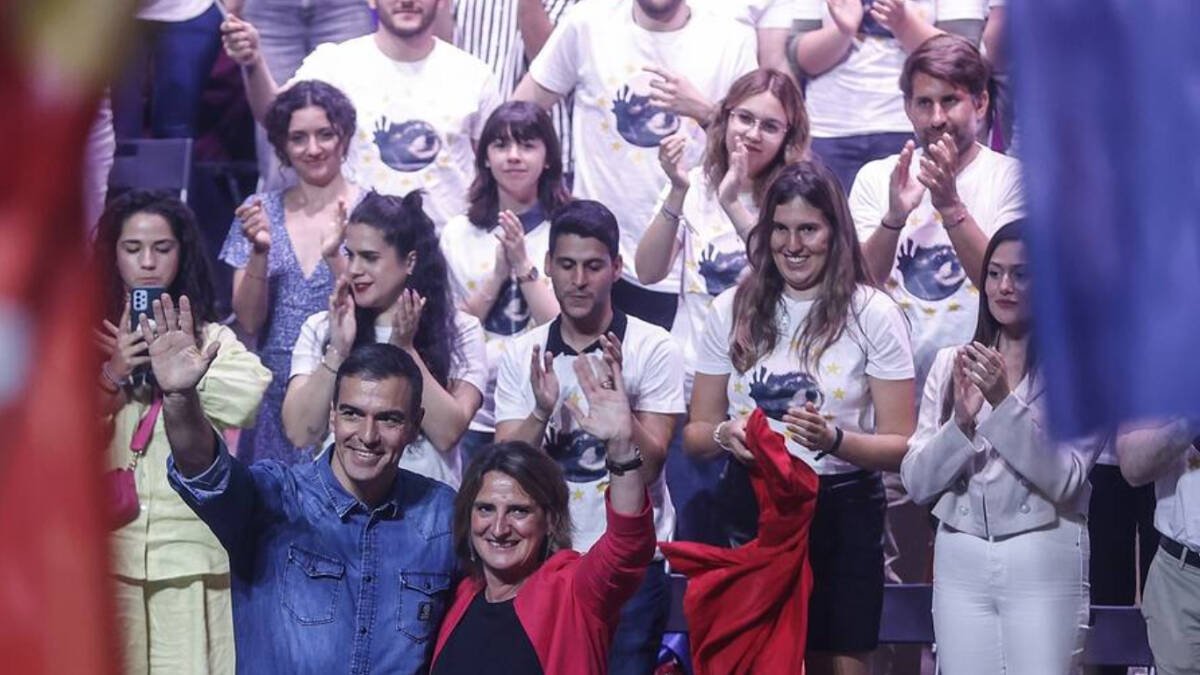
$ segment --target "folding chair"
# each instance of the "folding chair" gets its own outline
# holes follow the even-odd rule
[[[145,189],[168,190],[178,192],[181,201],[186,202],[190,178],[193,142],[191,138],[172,138],[168,139],[130,139],[118,140],[108,184],[114,194],[130,189]]]

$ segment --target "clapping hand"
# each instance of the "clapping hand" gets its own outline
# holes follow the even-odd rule
[[[688,139],[685,133],[676,133],[664,139],[659,145],[658,158],[660,165],[673,188],[680,189],[686,189],[691,186],[686,171],[683,166],[684,152]]]
[[[870,12],[875,21],[893,33],[903,32],[912,16],[907,12],[906,0],[874,0],[871,6]]]
[[[423,309],[426,299],[413,289],[403,289],[394,306],[393,322],[390,343],[405,350],[413,349],[415,336],[418,329]]]
[[[956,424],[969,436],[973,435],[977,416],[982,407],[983,395],[968,374],[971,359],[967,356],[964,346],[956,351],[952,371],[952,383],[954,395],[954,406],[953,413]]]
[[[966,376],[978,389],[993,408],[1001,404],[1011,391],[1007,376],[1005,358],[998,350],[988,347],[978,342],[972,342],[959,349],[959,354],[963,357],[960,362]]]
[[[958,150],[950,133],[943,133],[941,137],[934,142],[927,145],[926,151],[920,160],[920,169],[917,179],[924,187],[929,188],[932,206],[940,212],[959,204],[960,200],[957,191]]]
[[[535,399],[535,415],[547,420],[553,412],[557,404],[559,393],[559,382],[553,367],[553,355],[549,352],[542,354],[540,345],[535,345],[532,351],[531,360],[531,375],[530,380]]]
[[[748,153],[742,140],[738,138],[730,151],[729,160],[729,167],[718,186],[718,199],[723,204],[735,204],[740,198],[741,193],[749,183],[748,158]]]
[[[357,329],[356,322],[356,304],[350,290],[350,283],[348,278],[343,275],[338,279],[333,292],[329,298],[330,345],[341,358],[346,358],[356,338]]]
[[[862,0],[826,0],[830,16],[841,34],[852,36],[858,33],[864,14]]]
[[[915,143],[909,139],[901,151],[896,165],[891,174],[889,182],[889,206],[883,221],[893,228],[899,228],[904,226],[909,216],[920,204],[925,194],[925,185],[912,175],[911,166],[915,150]]]
[[[180,296],[178,312],[169,295],[164,293],[161,298],[153,302],[154,328],[144,314],[139,318],[139,328],[149,347],[149,358],[157,384],[164,394],[185,393],[194,389],[218,354],[219,343],[213,342],[202,351],[199,347],[194,330],[194,323],[189,300],[186,296]]]
[[[348,213],[345,198],[338,198],[335,217],[327,223],[322,232],[320,243],[323,257],[327,259],[336,257],[340,255],[348,223]]]
[[[521,276],[527,274],[531,266],[525,245],[525,235],[524,228],[517,216],[510,209],[499,212],[498,218],[499,226],[495,232],[504,255],[509,273]]]
[[[586,415],[576,403],[569,399],[563,402],[580,428],[587,433],[602,441],[629,441],[632,437],[632,414],[622,377],[620,365],[606,355],[602,358],[591,355],[582,355],[575,360],[574,368],[580,388],[587,402],[588,410]]]
[[[248,202],[238,207],[235,211],[235,217],[241,221],[241,230],[243,235],[253,248],[254,252],[262,254],[268,252],[271,246],[270,224],[266,215],[260,198],[256,195]]]

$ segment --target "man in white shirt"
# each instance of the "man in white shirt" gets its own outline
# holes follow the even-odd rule
[[[341,89],[356,107],[358,127],[351,141],[345,170],[348,179],[366,188],[401,196],[416,188],[426,190],[425,208],[439,230],[448,219],[466,210],[465,194],[474,176],[474,145],[487,118],[500,101],[495,79],[485,63],[435,37],[433,27],[439,0],[367,0],[378,16],[378,27],[374,34],[336,44],[322,44],[302,62],[291,81],[321,79]],[[279,89],[263,58],[255,26],[232,16],[221,25],[227,54],[244,66],[247,96],[255,118],[261,122]]]
[[[611,298],[612,285],[620,278],[622,263],[618,250],[619,232],[614,214],[597,202],[579,199],[562,208],[552,221],[545,266],[562,311],[558,318],[517,338],[501,359],[496,388],[496,442],[520,440],[545,449],[562,464],[571,494],[570,510],[574,528],[573,549],[587,551],[605,530],[605,496],[610,472],[619,471],[606,460],[603,444],[579,428],[565,402],[587,406],[572,368],[576,359],[591,354],[621,362],[624,385],[634,414],[633,441],[641,453],[640,471],[651,496],[658,539],[671,540],[676,519],[662,471],[677,415],[684,413],[682,354],[666,330],[615,310]],[[662,559],[652,564],[640,590],[623,608],[610,653],[610,673],[647,673],[653,670],[665,622],[667,593]]]
[[[572,139],[575,150],[574,195],[612,205],[621,230],[621,250],[629,263],[667,180],[658,163],[656,151],[661,140],[680,131],[691,137],[689,165],[698,163],[705,143],[703,125],[735,79],[756,67],[754,34],[747,26],[721,18],[710,12],[693,11],[685,0],[587,0],[569,10],[552,33],[514,93],[514,98],[534,101],[548,108],[574,89]],[[681,270],[678,263],[662,282],[643,287],[630,263],[613,297],[620,309],[669,329],[678,304]]]
[[[1141,423],[1121,430],[1116,444],[1122,474],[1132,486],[1154,482],[1156,497],[1155,527],[1160,535],[1159,549],[1153,558],[1143,591],[1142,610],[1157,672],[1167,675],[1196,674],[1200,665],[1200,446],[1200,426],[1181,420],[1167,422]]]

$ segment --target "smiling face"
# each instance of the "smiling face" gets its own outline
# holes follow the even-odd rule
[[[287,132],[285,152],[288,161],[302,181],[310,185],[325,186],[339,175],[346,150],[346,141],[339,138],[337,132],[329,121],[325,109],[315,106],[307,106],[292,113]]]
[[[487,165],[496,183],[501,195],[501,202],[511,202],[519,204],[530,204],[537,198],[539,180],[546,166],[546,148],[542,139],[532,138],[520,141],[507,134],[503,134],[491,142],[487,148]]]
[[[768,91],[750,96],[733,106],[730,111],[726,127],[725,141],[726,151],[732,153],[739,140],[746,146],[748,171],[751,178],[756,178],[778,156],[788,130],[787,115],[779,99]]]
[[[137,212],[126,219],[117,242],[116,253],[116,266],[126,290],[136,287],[170,287],[178,272],[180,261],[180,244],[167,220],[161,216],[153,213]]]
[[[471,513],[471,545],[481,561],[485,575],[511,584],[527,577],[541,564],[548,531],[548,523],[545,511],[529,495],[513,477],[499,471],[490,471],[483,476],[481,486],[475,498]]]
[[[940,139],[944,133],[949,133],[953,139],[960,156],[968,155],[973,147],[988,107],[988,96],[986,91],[976,98],[965,88],[917,71],[912,78],[912,95],[905,103],[906,113],[912,123],[917,139],[923,148]]]
[[[330,423],[335,443],[331,464],[332,471],[343,488],[365,504],[376,505],[390,490],[398,470],[398,463],[404,450],[416,437],[420,429],[421,411],[413,400],[411,384],[403,377],[387,377],[381,380],[365,380],[352,375],[341,379],[337,398],[331,410]]]
[[[833,237],[832,226],[822,212],[800,197],[780,204],[775,208],[770,238],[770,249],[774,265],[784,279],[786,294],[796,299],[813,299],[823,278]]]
[[[423,35],[428,32],[436,17],[438,0],[368,0],[369,6],[377,12],[380,28],[399,38],[411,38]]]
[[[1029,320],[1031,312],[1029,300],[1030,280],[1027,264],[1025,244],[1019,241],[1006,241],[997,245],[985,270],[985,279],[984,288],[989,310],[998,323],[1006,328],[1019,329],[1023,328]]]
[[[599,239],[571,234],[562,234],[555,240],[553,250],[547,253],[546,266],[563,316],[578,322],[592,322],[602,316],[611,304],[611,293],[613,285],[621,276],[621,260],[619,256],[613,259],[604,243]]]
[[[382,310],[392,306],[403,290],[416,262],[415,251],[402,257],[384,239],[383,233],[374,227],[360,223],[350,223],[346,230],[345,248],[347,252],[347,269],[356,306]]]

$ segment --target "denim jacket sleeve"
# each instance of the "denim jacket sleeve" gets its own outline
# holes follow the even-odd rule
[[[1011,468],[1031,484],[1051,503],[1060,504],[1072,500],[1087,483],[1089,474],[1105,442],[1104,438],[1096,436],[1060,443],[1051,438],[1042,420],[1043,407],[1035,403],[1040,394],[1037,387],[1022,386],[1012,391],[977,428],[977,435],[986,439]]]
[[[942,423],[943,394],[950,381],[955,348],[945,348],[937,354],[926,381],[920,407],[918,427],[908,444],[908,449],[902,462],[900,473],[903,484],[914,502],[925,504],[936,499],[962,476],[978,453],[985,449],[977,434],[975,441],[968,439],[952,418]]]

